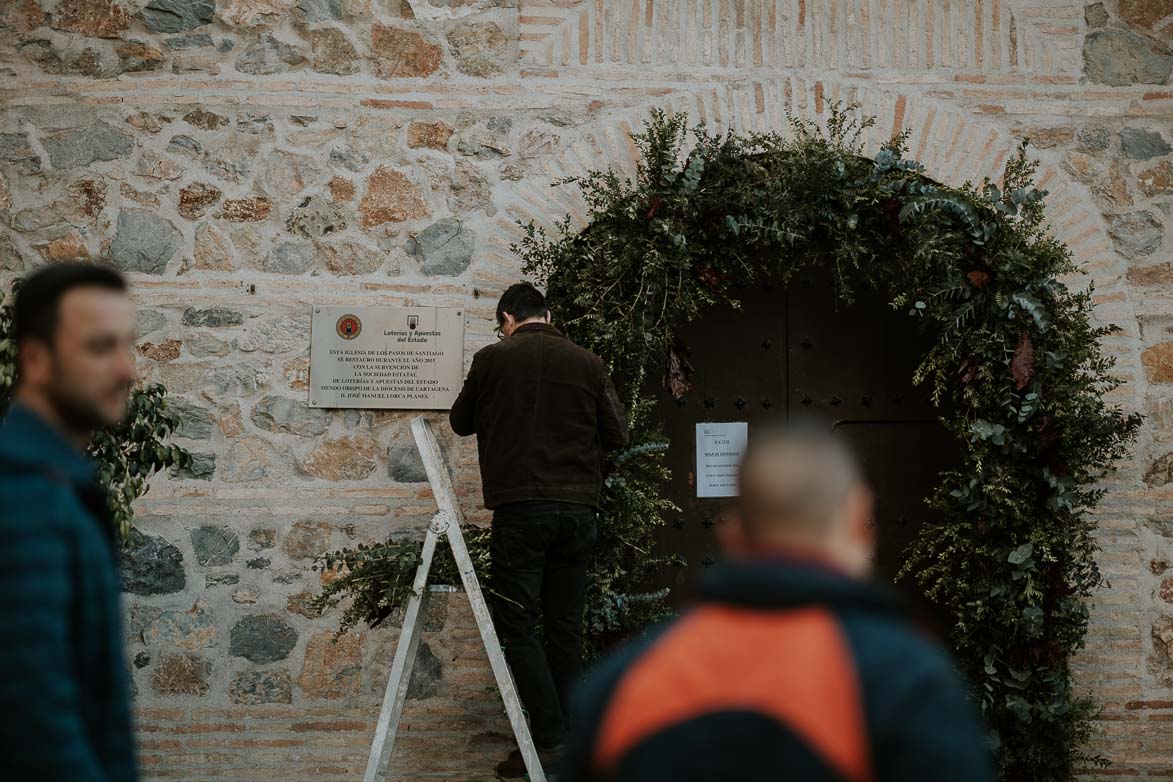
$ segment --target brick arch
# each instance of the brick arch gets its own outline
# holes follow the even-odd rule
[[[876,117],[876,124],[866,138],[865,154],[873,154],[896,133],[907,129],[910,155],[925,165],[928,176],[950,185],[1000,179],[1005,162],[1017,149],[1019,140],[987,119],[933,99],[875,88],[848,81],[818,80],[794,76],[774,79],[680,91],[639,107],[614,112],[564,138],[562,147],[539,161],[523,181],[499,185],[494,193],[497,217],[490,224],[484,245],[487,263],[478,264],[473,283],[486,291],[499,290],[508,272],[519,273],[519,261],[510,247],[523,236],[519,223],[533,222],[555,236],[558,222],[569,215],[572,228],[586,227],[587,205],[573,186],[550,187],[554,181],[612,167],[621,173],[634,171],[638,153],[631,138],[654,108],[683,113],[714,131],[790,131],[789,115],[821,124],[828,115],[828,102],[841,101],[858,104],[863,115]],[[1122,334],[1106,341],[1105,350],[1117,358],[1117,373],[1125,382],[1116,400],[1140,410],[1144,381],[1138,348],[1133,347],[1139,328],[1126,277],[1127,266],[1114,250],[1102,218],[1085,186],[1074,181],[1053,162],[1041,163],[1038,184],[1048,190],[1048,226],[1053,236],[1070,248],[1080,268],[1080,276],[1068,281],[1077,286],[1093,285],[1097,294],[1095,318],[1121,326]]]

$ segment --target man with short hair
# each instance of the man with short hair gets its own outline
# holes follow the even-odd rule
[[[873,555],[872,500],[853,455],[824,429],[765,430],[752,435],[741,465],[736,516],[718,529],[728,561],[712,569],[702,581],[699,604],[683,616],[611,658],[590,675],[575,704],[577,730],[558,782],[987,782],[994,778],[983,727],[946,653],[904,620],[888,591],[867,582]]]
[[[551,767],[558,759],[567,729],[566,694],[573,679],[581,672],[587,569],[597,534],[596,523],[602,485],[604,453],[626,443],[626,419],[602,359],[576,345],[552,326],[544,295],[530,284],[511,285],[499,300],[497,318],[501,341],[478,352],[450,416],[451,427],[459,436],[477,435],[485,507],[494,510],[491,533],[491,597],[494,622],[523,703],[529,713],[533,737],[544,766]],[[502,778],[522,777],[526,772],[520,752],[515,750],[496,770]]]
[[[12,330],[18,353],[18,380],[11,408],[0,426],[0,547],[5,559],[0,571],[0,769],[0,778],[41,782],[133,782],[137,776],[130,711],[128,671],[124,654],[115,537],[105,493],[96,481],[95,466],[85,452],[94,431],[122,422],[135,376],[136,315],[121,274],[104,266],[71,263],[47,266],[28,277],[16,295]]]

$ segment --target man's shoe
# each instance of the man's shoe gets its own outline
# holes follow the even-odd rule
[[[526,777],[527,771],[520,749],[514,749],[505,760],[497,765],[496,770],[499,779],[518,779]],[[564,748],[560,746],[552,749],[544,749],[538,748],[538,756],[544,770],[548,776],[555,773],[558,769],[558,763],[563,753]]]

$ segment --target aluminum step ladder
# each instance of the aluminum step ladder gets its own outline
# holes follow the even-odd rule
[[[490,612],[475,572],[461,529],[464,522],[450,474],[428,420],[421,415],[412,421],[411,428],[439,510],[429,523],[413,585],[413,595],[409,598],[363,781],[377,782],[382,757],[391,757],[421,637],[429,594],[427,583],[437,544],[441,536],[446,536],[456,563],[518,746],[522,754],[531,782],[546,781],[518,694],[492,622]]]

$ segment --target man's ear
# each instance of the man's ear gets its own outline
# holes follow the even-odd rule
[[[26,382],[33,385],[41,385],[46,381],[52,362],[50,347],[38,339],[30,338],[23,340],[18,349],[18,365],[21,378]]]
[[[848,525],[849,533],[856,543],[866,547],[874,553],[876,542],[876,533],[874,495],[869,488],[862,486],[854,491],[848,502]]]

